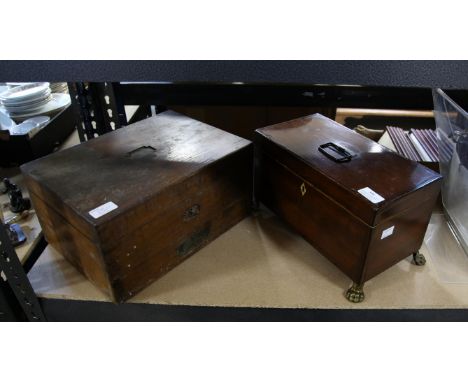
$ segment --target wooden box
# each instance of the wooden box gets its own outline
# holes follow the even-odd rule
[[[419,251],[440,187],[440,175],[417,163],[407,160],[378,144],[319,114],[308,116],[256,130],[255,142],[256,152],[255,189],[256,199],[263,203],[281,217],[326,257],[351,278],[354,284],[346,293],[349,301],[358,302],[364,299],[363,286],[365,282],[413,253],[415,264],[422,264],[426,261]]]
[[[129,298],[231,227],[249,214],[252,192],[253,146],[249,141],[174,112],[167,112],[21,166],[30,196],[47,240],[98,287],[109,295],[114,302],[121,302]]]

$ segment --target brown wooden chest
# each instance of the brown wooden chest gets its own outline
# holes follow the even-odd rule
[[[31,198],[47,240],[98,287],[109,295],[113,301],[121,302],[129,298],[225,231],[249,214],[252,194],[252,176],[253,146],[249,141],[173,112],[166,112],[65,150],[21,166]]]
[[[363,286],[365,282],[413,253],[415,264],[425,263],[424,257],[419,252],[430,217],[440,189],[440,175],[421,165],[403,158],[380,145],[319,114],[309,116],[270,126],[256,130],[255,143],[256,150],[255,187],[256,200],[263,203],[281,217],[326,257],[355,282],[345,295],[350,301],[357,302],[364,300]]]

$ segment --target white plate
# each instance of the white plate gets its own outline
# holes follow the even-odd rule
[[[27,135],[31,138],[38,132],[50,121],[50,117],[46,116],[38,116],[26,120],[19,124],[9,129],[11,135]]]
[[[45,99],[49,98],[52,92],[51,92],[49,88],[46,92],[38,94],[33,97],[25,99],[23,99],[19,101],[0,101],[0,105],[1,104],[6,107],[10,107],[23,106],[40,102],[44,100]]]
[[[71,102],[69,94],[54,93],[51,100],[47,104],[36,110],[32,112],[16,113],[12,113],[6,112],[12,118],[21,120],[30,117],[41,115],[46,115],[51,114],[69,105]]]
[[[13,106],[5,105],[2,106],[10,113],[15,113],[31,111],[35,110],[43,106],[48,103],[52,98],[51,94],[48,97],[32,103],[17,105]]]
[[[7,107],[8,106],[21,106],[38,102],[48,98],[51,94],[52,93],[50,89],[46,89],[46,91],[42,93],[39,93],[33,97],[32,97],[18,101],[19,100],[8,100],[0,101],[1,104]]]
[[[11,135],[24,135],[28,134],[29,135],[34,133],[34,130],[38,129],[38,127],[37,123],[25,121],[26,122],[24,122],[13,127],[9,129]]]
[[[51,94],[46,94],[46,97],[42,97],[38,99],[32,100],[31,101],[14,104],[6,104],[2,103],[2,106],[6,108],[21,108],[25,107],[25,108],[29,107],[33,107],[38,104],[43,103],[50,101],[52,92]]]
[[[4,110],[0,110],[0,130],[7,130],[15,126],[16,124],[5,112]]]
[[[36,116],[38,117],[33,117],[24,121],[25,122],[31,122],[37,124],[37,126],[41,128],[42,127],[47,124],[50,120],[50,117],[48,116]]]
[[[25,100],[37,98],[40,94],[44,94],[49,88],[49,82],[44,82],[42,83],[32,83],[15,87],[7,90],[0,94],[0,100],[3,102],[17,101],[20,102]]]

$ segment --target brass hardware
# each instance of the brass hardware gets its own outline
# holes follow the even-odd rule
[[[425,265],[426,261],[426,260],[423,254],[418,251],[412,254],[413,256],[413,261],[415,265],[421,266]]]
[[[301,195],[304,196],[307,191],[306,187],[304,182],[303,182],[300,187]]]
[[[363,290],[363,284],[352,283],[354,284],[348,289],[346,293],[346,297],[349,301],[354,303],[358,303],[363,301],[365,297]]]

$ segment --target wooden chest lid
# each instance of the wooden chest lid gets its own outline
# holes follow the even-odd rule
[[[370,224],[375,223],[376,214],[400,198],[433,182],[441,179],[439,174],[415,162],[405,159],[392,151],[338,123],[319,114],[315,114],[256,130],[256,141],[276,159],[319,188],[326,194]],[[326,155],[328,153],[338,158],[345,155],[334,151],[333,147],[324,147],[325,153],[318,147],[331,143],[346,150],[352,157],[349,161],[337,162]],[[378,195],[369,195],[369,189]]]
[[[111,202],[118,206],[118,210],[112,211],[98,219],[99,224],[104,223],[115,215],[129,210],[172,184],[180,182],[211,163],[216,161],[249,145],[249,141],[177,113],[168,111],[83,143],[74,147],[60,151],[26,164],[21,167],[23,173],[44,189],[53,194],[55,199],[60,201],[92,225],[97,224],[97,220],[88,213],[101,205]]]

